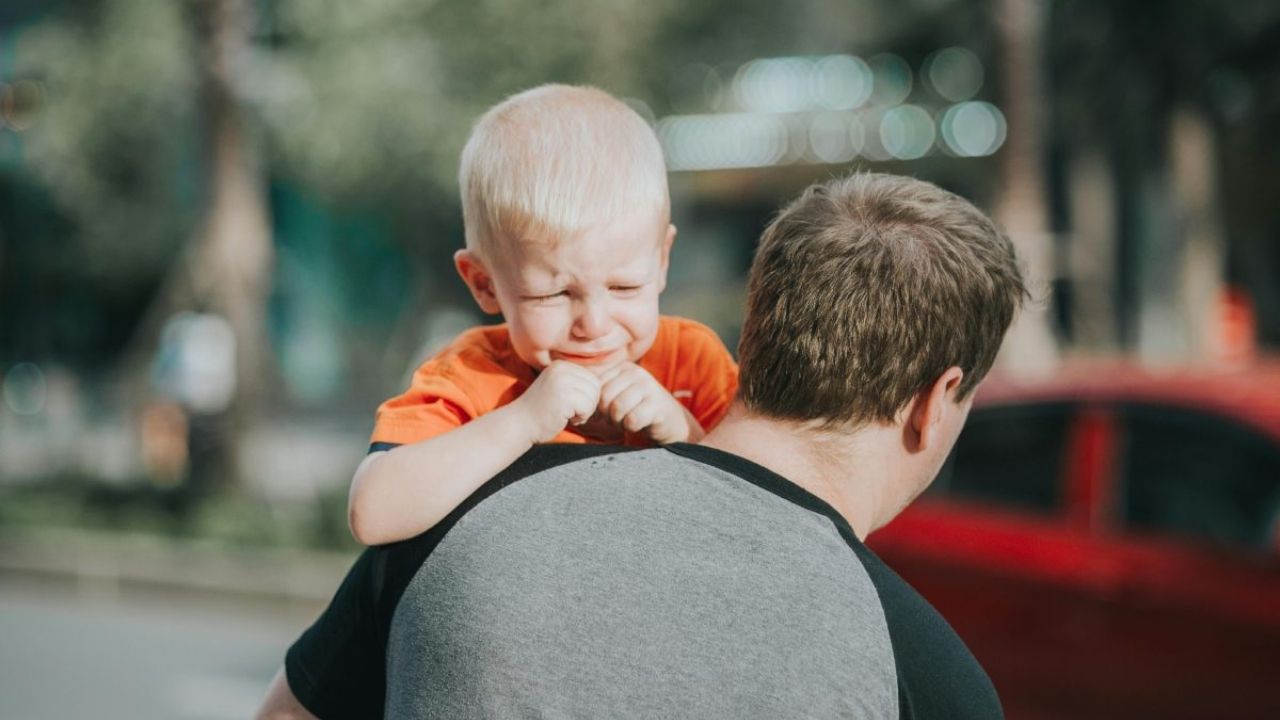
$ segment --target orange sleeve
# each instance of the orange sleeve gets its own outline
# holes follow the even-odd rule
[[[707,432],[716,426],[725,415],[738,389],[738,367],[732,356],[718,336],[708,326],[689,320],[681,319],[677,341],[674,381],[668,388],[680,399]]]
[[[737,392],[738,386],[738,367],[732,356],[717,335],[705,328],[707,335],[699,345],[696,358],[689,366],[695,374],[690,384],[694,387],[693,403],[690,411],[707,432],[715,427],[725,415]]]
[[[409,444],[435,437],[460,426],[479,414],[468,394],[447,375],[443,362],[433,359],[426,362],[416,370],[409,387],[405,392],[384,402],[377,410],[371,443],[379,442]]]

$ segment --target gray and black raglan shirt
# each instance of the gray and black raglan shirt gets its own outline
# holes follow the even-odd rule
[[[863,545],[833,508],[785,479],[742,458],[708,448],[682,444],[636,452],[598,446],[562,445],[536,448],[484,487],[439,525],[418,538],[364,552],[327,609],[287,652],[286,667],[289,686],[305,707],[321,718],[605,718],[1000,718],[1000,705],[988,678],[953,631],[927,603]]]

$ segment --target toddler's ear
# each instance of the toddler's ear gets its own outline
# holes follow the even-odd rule
[[[457,250],[454,256],[455,267],[458,273],[470,291],[482,311],[488,314],[499,314],[501,310],[496,297],[492,276],[481,258],[475,253],[467,249]]]
[[[671,248],[677,233],[677,227],[673,224],[669,224],[661,246],[660,267],[661,280],[660,287],[660,291],[665,289],[668,268],[669,266],[669,256]]]

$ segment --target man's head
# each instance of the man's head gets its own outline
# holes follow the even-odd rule
[[[924,181],[882,174],[858,174],[811,187],[779,214],[764,232],[751,270],[747,311],[739,351],[741,366],[740,401],[752,414],[829,430],[856,430],[862,426],[902,424],[906,431],[933,432],[928,457],[922,459],[920,487],[912,489],[904,503],[930,481],[962,426],[973,391],[991,366],[1005,332],[1026,293],[1012,244],[994,223],[968,201]]]
[[[523,360],[538,369],[560,358],[599,368],[638,358],[652,346],[658,323],[658,296],[664,286],[674,228],[669,224],[669,200],[663,152],[651,128],[633,109],[595,88],[545,85],[512,96],[480,117],[462,154],[460,177],[467,247],[455,255],[456,267],[484,312],[502,313],[509,326],[513,346]]]

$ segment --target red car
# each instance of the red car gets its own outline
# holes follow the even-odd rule
[[[993,380],[984,385],[950,460],[927,494],[869,541],[871,546],[946,616],[990,673],[1011,719],[1065,718],[1280,718],[1280,362],[1236,370],[1155,374],[1124,365],[1093,365],[1066,370],[1047,382],[1020,385]]]

